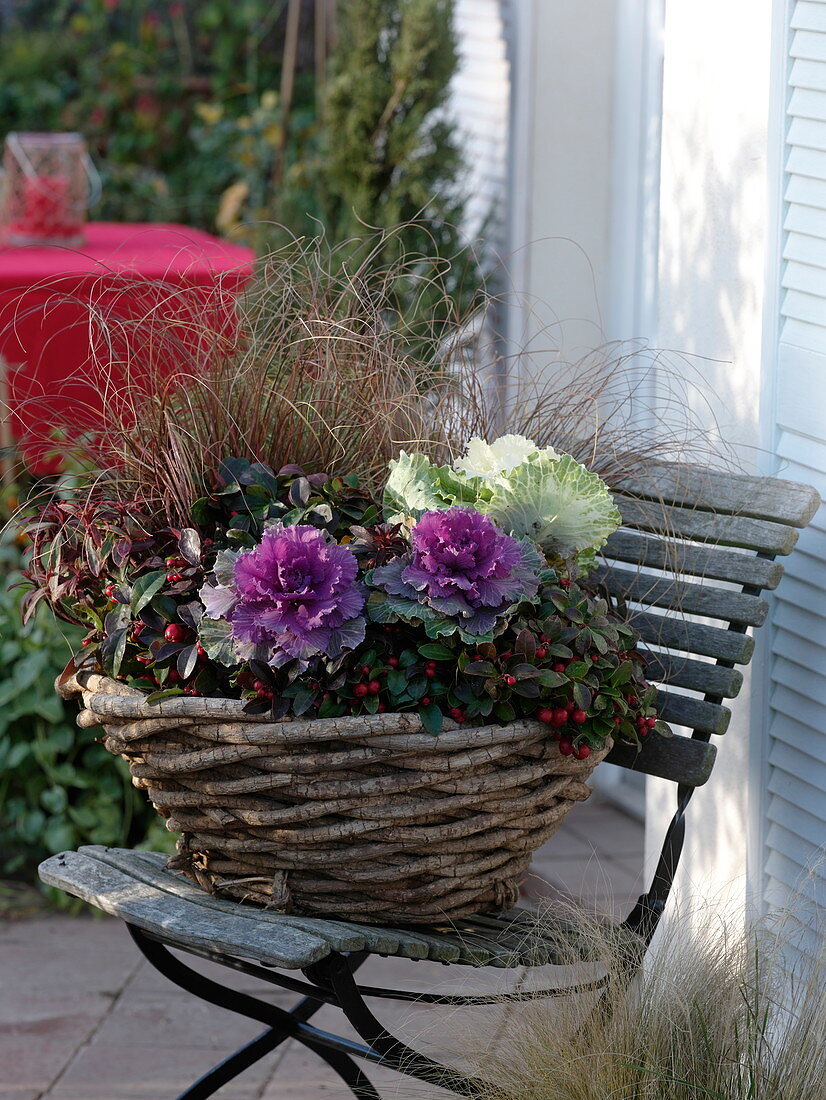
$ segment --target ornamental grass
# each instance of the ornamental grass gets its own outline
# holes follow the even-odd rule
[[[491,1086],[482,1100],[821,1100],[826,1094],[826,930],[822,912],[781,911],[746,925],[709,902],[682,909],[662,925],[644,967],[629,987],[625,977],[628,945],[619,934],[584,911],[565,911],[594,950],[593,975],[606,978],[600,992],[555,999],[537,999],[509,1008],[503,1024],[481,1050],[476,1029],[463,1045],[462,1054]]]

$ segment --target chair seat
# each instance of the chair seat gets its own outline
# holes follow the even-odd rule
[[[287,970],[303,970],[334,952],[368,952],[380,955],[467,965],[506,968],[552,964],[571,961],[572,945],[582,938],[573,925],[543,913],[540,920],[532,909],[516,908],[497,916],[480,916],[422,930],[368,925],[280,913],[208,895],[179,872],[166,868],[166,854],[93,845],[52,856],[39,866],[40,879],[134,925],[171,946],[207,950]],[[582,942],[581,958],[587,955],[587,943]]]

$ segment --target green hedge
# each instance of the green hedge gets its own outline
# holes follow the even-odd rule
[[[75,723],[77,704],[65,704],[53,690],[54,680],[80,641],[80,632],[56,621],[42,605],[27,626],[21,626],[19,613],[21,550],[8,540],[0,544],[0,567],[5,578],[0,593],[0,875],[33,879],[37,863],[50,854],[86,843],[127,846],[141,845],[170,848],[172,839],[142,793],[132,788],[126,766],[95,741],[101,730],[79,730]]]

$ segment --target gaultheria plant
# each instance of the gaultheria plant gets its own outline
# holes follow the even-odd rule
[[[369,583],[385,593],[370,595],[370,614],[379,621],[403,620],[423,623],[427,634],[435,638],[455,633],[470,643],[491,639],[506,626],[509,612],[521,603],[536,601],[544,563],[531,542],[520,542],[506,534],[487,517],[468,507],[454,507],[446,511],[427,511],[412,528],[412,551],[371,572]]]
[[[305,525],[286,527],[276,524],[265,531],[257,548],[246,552],[221,551],[215,567],[215,584],[206,584],[199,593],[206,612],[199,629],[207,654],[229,665],[241,660],[258,659],[278,668],[294,659],[305,665],[315,655],[335,657],[363,642],[365,632],[364,595],[356,579],[358,564],[350,548],[329,541],[319,529]]]

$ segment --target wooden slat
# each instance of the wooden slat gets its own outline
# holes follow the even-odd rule
[[[610,536],[602,552],[604,558],[660,569],[674,573],[727,581],[760,589],[775,589],[783,575],[783,564],[768,559],[715,546],[697,546],[629,530],[620,529]]]
[[[819,504],[818,494],[808,485],[787,480],[751,476],[678,463],[655,464],[646,475],[617,479],[612,487],[628,495],[733,516],[767,520],[804,528],[811,519]]]
[[[670,724],[684,726],[691,729],[721,735],[727,731],[732,712],[727,707],[695,698],[660,690],[657,694],[656,705],[662,719]]]
[[[646,678],[652,683],[663,683],[725,698],[733,698],[738,695],[743,683],[743,674],[738,670],[706,661],[697,660],[680,655],[650,650],[643,650],[646,661]]]
[[[655,733],[648,737],[639,753],[630,745],[616,745],[606,759],[610,762],[631,770],[693,786],[700,786],[707,781],[711,773],[716,755],[716,747],[707,743],[680,736],[664,737]]]
[[[629,621],[644,642],[687,653],[731,661],[736,664],[747,664],[753,655],[754,639],[746,635],[716,627],[689,621],[673,616],[665,616],[644,612],[634,612],[630,617]]]
[[[798,539],[798,532],[792,527],[771,521],[742,516],[731,516],[697,509],[671,506],[655,501],[615,496],[615,502],[622,516],[624,525],[665,535],[728,546],[735,546],[763,553],[784,555],[790,553]]]
[[[198,952],[215,951],[287,969],[298,969],[334,950],[366,950],[384,955],[503,968],[559,962],[554,944],[562,941],[544,916],[539,923],[529,911],[515,910],[499,917],[478,916],[444,927],[406,929],[284,915],[213,897],[166,867],[164,854],[87,846],[76,852],[63,853],[46,860],[40,867],[41,879],[158,936],[168,943]],[[565,927],[567,944],[575,932]]]
[[[689,615],[694,615],[747,625],[758,626],[764,624],[768,611],[768,603],[759,597],[729,590],[684,581],[671,577],[656,577],[649,574],[612,567],[602,567],[593,575],[611,594],[623,596],[626,600],[648,606],[661,607]]]
[[[299,969],[323,958],[330,952],[329,945],[319,937],[285,925],[274,935],[271,923],[237,915],[236,906],[228,904],[228,911],[219,913],[173,897],[137,880],[133,876],[104,863],[84,852],[65,852],[48,859],[40,865],[39,874],[44,882],[79,897],[105,911],[147,931],[155,932],[200,948],[253,958],[264,964],[291,969]]]
[[[277,936],[281,927],[295,927],[318,936],[334,951],[360,951],[366,948],[365,931],[344,923],[303,918],[294,918],[254,907],[241,905],[215,897],[202,890],[181,873],[167,870],[166,865],[167,857],[161,853],[92,846],[82,846],[79,851],[165,893],[170,894],[192,904],[219,912],[231,911],[240,917],[262,920],[273,925],[272,933]],[[393,940],[384,940],[380,947],[371,946],[371,951],[396,946]]]

